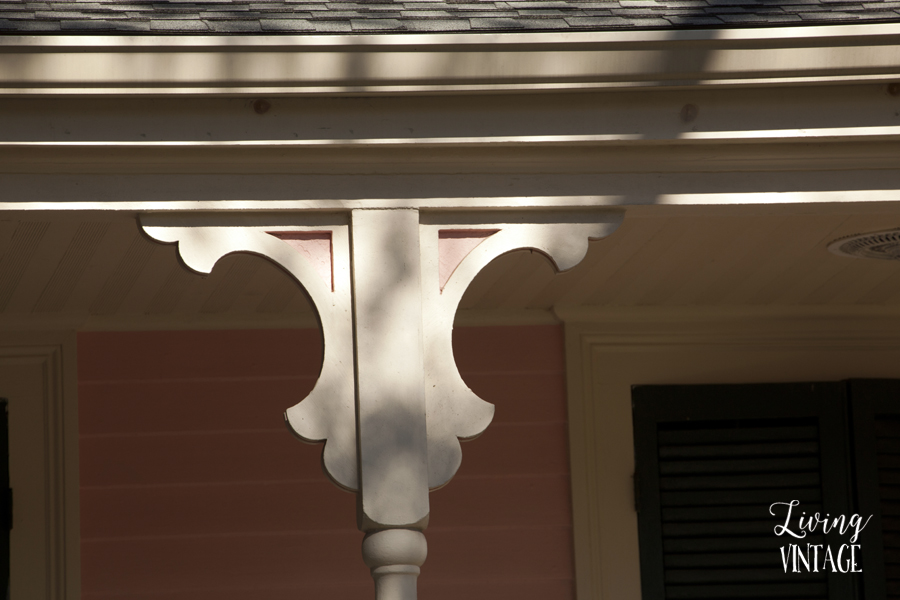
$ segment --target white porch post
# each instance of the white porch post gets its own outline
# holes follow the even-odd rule
[[[354,313],[355,319],[358,432],[360,479],[360,528],[364,531],[392,528],[424,529],[429,515],[428,493],[426,411],[424,377],[418,210],[357,210],[352,213],[351,245]]]
[[[363,544],[363,556],[375,579],[377,600],[410,600],[416,598],[416,579],[426,556],[426,541],[421,531],[427,526],[429,511],[428,486],[428,457],[424,376],[418,210],[354,210],[351,217],[353,300],[355,322],[359,464],[358,525],[367,535]]]
[[[375,582],[377,600],[416,600],[416,581],[427,554],[424,532],[429,518],[429,491],[447,484],[461,464],[460,439],[473,439],[489,425],[494,409],[468,389],[456,369],[452,351],[452,321],[464,292],[477,273],[497,256],[524,247],[546,254],[560,271],[575,266],[586,254],[589,240],[610,234],[622,219],[619,213],[577,210],[487,212],[470,208],[428,214],[413,207],[394,209],[359,208],[331,216],[297,213],[259,216],[192,214],[147,216],[141,220],[146,232],[159,241],[176,242],[187,266],[207,274],[222,255],[242,251],[265,256],[283,267],[306,288],[319,313],[325,345],[322,371],[312,394],[285,413],[292,431],[306,441],[326,441],[323,460],[327,472],[335,483],[358,494],[357,526],[366,533],[361,551]],[[332,242],[303,248],[302,240],[314,238]]]

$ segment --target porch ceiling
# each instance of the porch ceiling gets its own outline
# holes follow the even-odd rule
[[[850,234],[900,227],[900,206],[886,202],[875,206],[723,207],[700,209],[689,207],[657,207],[629,211],[622,226],[609,238],[594,242],[584,262],[568,273],[556,274],[544,256],[526,251],[500,257],[477,277],[462,301],[458,322],[551,322],[553,306],[592,307],[601,311],[647,307],[777,307],[847,309],[871,308],[900,309],[900,262],[840,258],[825,250],[831,240]],[[55,217],[32,213],[19,218],[9,213],[0,217],[0,328],[170,329],[314,326],[316,319],[301,289],[276,266],[256,256],[228,256],[207,277],[194,274],[179,263],[174,246],[159,245],[142,236],[133,217],[100,215]]]

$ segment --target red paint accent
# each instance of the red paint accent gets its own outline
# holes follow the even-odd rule
[[[334,291],[333,262],[332,231],[290,232],[286,231],[266,232],[285,242],[305,257],[322,278],[329,290]]]
[[[318,331],[282,331],[87,333],[79,334],[79,383],[83,600],[243,600],[248,597],[266,600],[373,598],[373,585],[359,553],[362,536],[355,528],[355,497],[328,483],[320,468],[321,447],[305,445],[289,436],[281,413],[311,390],[321,365],[321,339]],[[420,578],[421,597],[431,600],[515,598],[525,600],[570,600],[573,596],[573,567],[561,328],[547,327],[457,328],[453,341],[462,376],[475,392],[497,405],[495,420],[482,437],[463,446],[463,465],[454,481],[431,495],[432,515],[428,531],[429,555]]]
[[[486,230],[482,229],[472,230],[439,230],[438,235],[439,273],[440,290],[444,288],[451,275],[466,256],[485,239],[496,233],[499,229]]]

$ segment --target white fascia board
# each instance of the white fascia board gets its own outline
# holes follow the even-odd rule
[[[386,210],[413,209],[431,212],[454,211],[516,210],[553,211],[577,209],[594,209],[609,212],[629,211],[630,215],[646,214],[640,209],[664,207],[692,208],[701,212],[695,214],[713,213],[718,207],[738,207],[756,209],[758,214],[767,214],[766,207],[793,207],[804,212],[832,210],[835,206],[854,206],[854,212],[866,211],[865,204],[869,209],[896,211],[900,203],[900,189],[866,190],[851,189],[834,191],[669,194],[639,198],[616,195],[533,197],[482,197],[390,199],[254,200],[222,200],[104,201],[65,201],[52,200],[35,202],[7,201],[0,196],[0,212],[52,211],[61,217],[67,213],[106,212],[135,213],[198,213],[239,212],[244,215],[254,212],[263,214],[300,212],[341,213],[357,209],[375,209]]]
[[[309,94],[345,95],[450,93],[657,88],[686,88],[727,85],[789,85],[891,80],[900,77],[900,24],[879,24],[745,29],[609,32],[329,36],[0,36],[0,95],[96,95],[121,94],[154,95],[260,95]]]
[[[891,142],[900,140],[900,126],[880,126],[876,127],[844,127],[734,131],[698,131],[600,134],[592,135],[539,135],[467,137],[339,138],[292,140],[228,140],[216,141],[194,140],[138,141],[98,140],[64,141],[0,141],[0,157],[5,150],[13,153],[25,150],[68,150],[77,152],[101,149],[117,150],[156,150],[168,152],[180,150],[209,150],[224,149],[237,150],[260,149],[283,150],[350,149],[371,149],[380,150],[414,148],[418,149],[447,147],[456,148],[488,147],[505,148],[625,146],[773,143],[844,142]]]

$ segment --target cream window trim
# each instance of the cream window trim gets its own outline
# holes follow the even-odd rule
[[[80,596],[80,548],[79,519],[77,375],[74,333],[24,333],[3,331],[0,346],[0,395],[9,400],[10,479],[14,494],[14,517],[10,543],[11,569],[11,597],[39,600],[77,600]]]
[[[900,312],[851,306],[841,310],[808,310],[784,307],[768,309],[674,309],[614,310],[557,308],[556,312],[565,324],[577,600],[641,600],[637,521],[633,488],[634,457],[631,412],[631,385],[644,384],[767,383],[807,381],[837,381],[853,378],[900,378]]]

